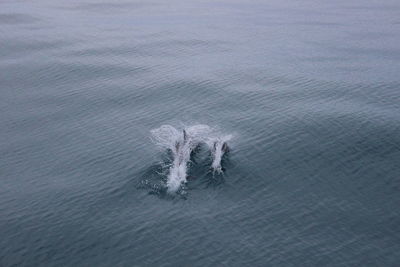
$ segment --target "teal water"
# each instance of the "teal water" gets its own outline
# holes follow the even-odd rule
[[[10,1],[2,0],[0,7],[0,266],[396,266],[400,260],[400,3],[394,0],[306,1],[287,0],[253,1],[234,0],[154,1],[68,0]],[[187,182],[185,194],[173,196],[163,193],[166,176],[161,167],[168,154],[152,142],[150,131],[166,124],[175,126],[204,124],[234,137],[229,141],[230,151],[223,163],[224,174],[214,176],[208,172],[212,159],[206,149],[200,149],[188,171],[195,177]]]

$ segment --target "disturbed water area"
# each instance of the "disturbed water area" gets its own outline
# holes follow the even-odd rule
[[[400,139],[399,18],[400,4],[396,1],[259,1],[135,1],[42,0],[38,1],[0,1],[0,266],[295,266],[395,266],[400,258],[400,177]],[[158,145],[152,133],[164,125],[174,126],[182,143],[184,130],[194,125],[206,125],[215,132],[210,139],[233,135],[228,141],[230,152],[222,159],[221,172],[210,171],[216,158],[212,141],[202,140],[190,158],[176,150],[178,157],[170,156],[176,146],[175,139],[170,149]],[[178,167],[187,166],[184,178],[184,195],[169,194],[166,189],[174,158]]]

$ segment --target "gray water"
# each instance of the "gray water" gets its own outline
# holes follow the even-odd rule
[[[1,0],[0,8],[0,266],[397,266],[400,259],[400,2],[396,0],[281,1],[207,0],[182,1],[82,0],[78,1],[62,0],[15,1]],[[168,159],[168,152],[160,150],[150,139],[150,131],[165,124],[175,126],[203,124],[235,137],[229,143],[230,151],[223,161],[224,173],[213,176],[209,169],[211,160],[206,149],[202,147],[190,164],[189,173],[195,177],[187,182],[185,195],[171,195],[164,192],[166,174],[161,169]]]

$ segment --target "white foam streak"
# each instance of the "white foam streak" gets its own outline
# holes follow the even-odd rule
[[[169,169],[169,173],[167,179],[167,187],[169,192],[172,193],[178,191],[182,184],[186,183],[187,171],[188,164],[190,160],[190,155],[193,150],[200,142],[204,142],[208,137],[211,131],[210,127],[206,125],[196,125],[185,128],[185,130],[180,131],[169,125],[164,125],[151,131],[153,141],[161,147],[172,151],[173,161]]]
[[[232,135],[228,135],[220,137],[209,139],[207,143],[210,148],[213,157],[213,161],[211,165],[211,168],[215,171],[219,173],[223,172],[222,171],[222,168],[221,163],[223,155],[227,152],[224,148],[224,144],[227,144],[228,141],[232,139]]]

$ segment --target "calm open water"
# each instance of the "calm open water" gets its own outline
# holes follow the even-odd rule
[[[63,0],[13,1],[1,0],[0,8],[0,266],[397,266],[400,260],[400,2],[396,0],[281,1],[209,0],[180,1],[84,0],[77,1]],[[234,137],[229,143],[231,150],[222,176],[213,177],[204,163],[193,167],[197,177],[188,183],[186,196],[166,196],[153,189],[164,182],[155,178],[164,153],[150,140],[150,131],[164,124],[193,125],[206,124]]]

